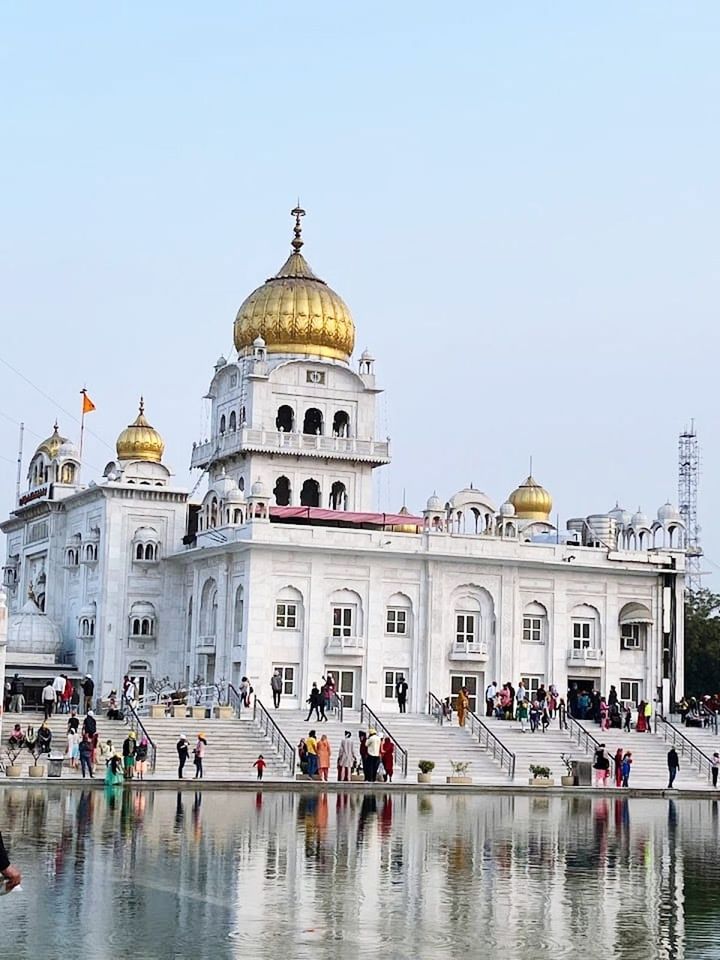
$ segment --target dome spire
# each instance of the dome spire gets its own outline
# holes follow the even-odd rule
[[[300,202],[298,197],[297,206],[291,211],[291,215],[295,217],[294,238],[291,242],[294,252],[298,254],[304,243],[302,236],[301,218],[306,215],[306,211],[300,207]]]

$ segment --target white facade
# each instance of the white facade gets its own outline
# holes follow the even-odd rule
[[[487,495],[470,487],[447,499],[431,496],[422,516],[385,524],[373,511],[373,471],[390,461],[389,441],[376,435],[374,360],[365,352],[355,366],[326,348],[333,328],[324,316],[322,346],[314,345],[312,325],[301,326],[302,299],[292,284],[314,289],[320,284],[299,255],[297,248],[269,291],[292,292],[298,315],[253,318],[269,336],[241,342],[236,360],[216,362],[208,393],[212,401],[211,436],[192,445],[191,465],[208,473],[208,490],[200,505],[189,505],[187,492],[173,486],[162,458],[162,441],[141,415],[118,439],[119,459],[96,484],[80,487],[78,451],[56,432],[31,458],[28,492],[2,527],[8,539],[4,579],[12,622],[31,592],[62,635],[61,659],[96,677],[99,694],[117,687],[124,673],[170,677],[173,682],[249,678],[261,698],[268,698],[272,669],[281,667],[286,681],[284,706],[301,705],[311,682],[332,671],[348,706],[359,706],[361,698],[381,709],[393,695],[394,677],[402,672],[409,681],[411,709],[424,710],[429,691],[442,698],[465,684],[480,697],[489,680],[566,685],[573,680],[605,690],[614,683],[622,699],[653,698],[662,682],[682,694],[683,529],[676,510],[664,504],[654,522],[619,509],[568,521],[569,534],[560,535],[550,521],[551,496],[530,477],[498,509]],[[277,330],[284,324],[308,341],[285,353]],[[278,508],[303,506],[332,512],[294,516]],[[7,661],[22,665],[22,639]]]

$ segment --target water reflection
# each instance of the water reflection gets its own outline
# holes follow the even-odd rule
[[[713,800],[672,801],[579,797],[448,796],[433,794],[151,792],[121,787],[81,791],[6,787],[0,793],[0,823],[26,876],[23,893],[0,902],[0,958],[65,955],[67,944],[81,957],[239,957],[277,954],[290,960],[344,957],[436,958],[439,953],[542,958],[707,958],[718,956],[718,804]],[[12,909],[10,929],[3,912]]]

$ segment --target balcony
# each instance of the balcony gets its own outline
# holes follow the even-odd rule
[[[488,658],[488,647],[487,643],[480,641],[463,643],[453,643],[450,649],[449,658],[452,661],[486,661]]]
[[[569,648],[567,654],[567,661],[571,664],[584,664],[590,666],[601,666],[604,656],[604,651],[598,648],[588,647],[580,649],[574,648]]]
[[[360,656],[364,654],[364,638],[355,636],[349,637],[339,637],[331,636],[326,639],[325,652],[327,655],[350,656]]]
[[[207,654],[211,655],[215,653],[216,639],[214,635],[212,636],[200,636],[197,641],[196,652],[199,654]]]
[[[389,442],[366,439],[279,432],[270,430],[260,430],[245,427],[197,445],[192,449],[191,468],[205,469],[214,459],[248,451],[278,454],[316,456],[328,459],[368,462],[377,465],[390,463]]]

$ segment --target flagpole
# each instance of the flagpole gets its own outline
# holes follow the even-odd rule
[[[82,401],[81,424],[79,451],[79,456],[80,464],[78,474],[78,485],[80,485],[80,479],[83,463],[84,426],[85,414],[85,405],[86,407],[85,398],[87,392],[85,386],[80,392],[83,399]]]

